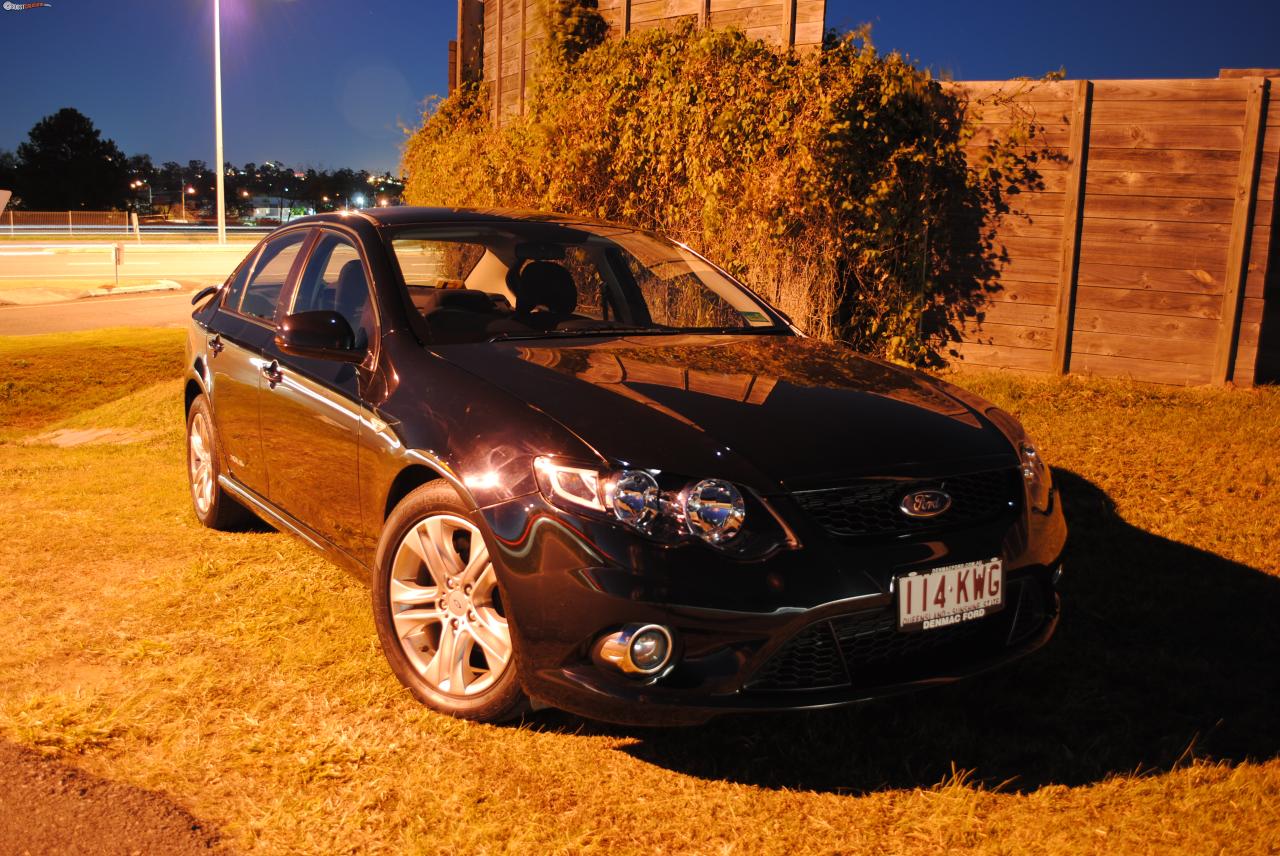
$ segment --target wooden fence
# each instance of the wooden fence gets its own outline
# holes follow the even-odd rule
[[[966,323],[957,350],[963,363],[1050,373],[1077,372],[1178,384],[1234,383],[1244,385],[1275,379],[1280,364],[1280,266],[1273,215],[1280,150],[1280,110],[1274,90],[1280,79],[1257,76],[1200,80],[1164,80],[958,83],[980,125],[975,148],[1022,115],[1041,127],[1043,188],[1013,196],[1012,211],[997,221],[997,244],[1006,251],[997,285],[981,312]]]
[[[493,98],[492,113],[495,119],[524,112],[526,96],[547,34],[540,0],[459,0],[459,40],[450,46],[450,85],[469,79],[482,79],[488,84]],[[598,9],[609,25],[609,35],[620,39],[632,31],[690,23],[700,27],[736,27],[748,35],[781,46],[811,49],[821,45],[825,24],[826,0],[599,0]]]

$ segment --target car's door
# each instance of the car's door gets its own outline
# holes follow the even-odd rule
[[[354,239],[330,228],[321,230],[282,314],[318,310],[332,310],[344,316],[355,333],[357,346],[365,349],[365,361],[361,365],[335,360],[306,358],[284,353],[272,343],[266,355],[276,364],[274,374],[264,380],[262,400],[263,443],[269,477],[271,501],[352,556],[358,555],[362,528],[357,456],[361,423],[361,383],[376,356],[378,323],[370,292],[368,267]]]
[[[264,243],[253,258],[243,265],[224,294],[210,326],[211,333],[207,343],[207,363],[211,378],[210,391],[216,431],[230,475],[246,487],[263,496],[268,495],[267,469],[261,446],[259,388],[262,375],[264,349],[271,344],[275,329],[274,315],[277,301],[311,231],[297,230],[285,233]]]

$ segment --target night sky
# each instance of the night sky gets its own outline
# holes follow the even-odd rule
[[[292,166],[396,170],[403,125],[416,125],[426,97],[446,91],[447,44],[457,26],[454,0],[223,0],[223,56],[226,159],[236,164],[276,160]],[[1065,68],[1070,77],[1216,77],[1219,67],[1280,67],[1280,1],[1250,0],[1221,6],[1184,0],[1160,3],[1078,2],[1001,4],[828,0],[828,26],[846,28],[870,20],[878,48],[901,50],[920,64],[961,79],[998,79]],[[0,149],[14,149],[38,119],[67,105],[83,111],[128,154],[150,153],[155,161],[213,160],[211,0],[50,0],[52,7],[19,12],[0,10]]]

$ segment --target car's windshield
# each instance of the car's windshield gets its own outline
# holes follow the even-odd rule
[[[649,233],[602,225],[505,222],[500,224],[457,224],[403,228],[391,234],[390,243],[411,302],[424,317],[434,342],[448,343],[625,332],[766,332],[785,329],[775,315],[751,294],[691,251]]]

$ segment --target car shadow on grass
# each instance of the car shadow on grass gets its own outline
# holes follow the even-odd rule
[[[1044,649],[1006,668],[950,686],[838,710],[808,713],[724,717],[702,727],[675,730],[610,729],[606,732],[629,737],[619,749],[649,763],[695,776],[773,787],[849,793],[930,786],[963,769],[988,786],[1024,791],[1051,783],[1077,785],[1100,781],[1111,775],[1168,769],[1195,757],[1235,761],[1280,757],[1280,638],[1274,627],[1280,611],[1280,580],[1245,565],[1147,533],[1124,522],[1103,490],[1073,472],[1057,472],[1071,531],[1063,583],[1064,613],[1057,635]],[[546,727],[583,729],[551,718],[542,721]]]

